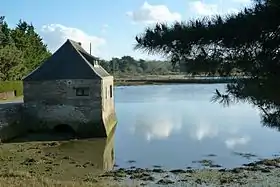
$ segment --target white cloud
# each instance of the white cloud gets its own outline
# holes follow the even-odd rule
[[[226,146],[230,149],[232,149],[236,146],[239,145],[243,145],[247,144],[250,140],[250,137],[240,137],[238,138],[230,138],[226,140],[225,141]]]
[[[52,52],[56,51],[67,39],[71,39],[75,41],[80,42],[82,43],[82,47],[89,52],[90,44],[91,42],[92,46],[92,54],[96,55],[100,55],[100,51],[99,48],[104,45],[106,44],[106,39],[102,38],[88,34],[81,30],[77,28],[68,27],[60,24],[51,24],[47,25],[44,25],[41,30],[41,34],[44,40],[44,41]]]
[[[251,0],[235,0],[227,1],[227,3],[221,0],[216,3],[207,3],[202,0],[198,0],[190,2],[189,3],[189,8],[188,6],[189,11],[199,16],[210,16],[220,14],[218,15],[237,13],[239,12],[240,8],[247,6],[251,3]]]
[[[234,2],[238,3],[247,4],[252,2],[252,0],[231,0]]]
[[[194,11],[198,14],[204,16],[213,15],[218,14],[218,5],[216,4],[208,4],[204,3],[201,1],[193,1],[195,2],[190,2],[190,9]]]
[[[179,13],[170,11],[167,6],[163,5],[152,5],[145,1],[143,5],[137,10],[127,12],[127,15],[132,18],[133,22],[138,23],[147,23],[166,22],[170,22],[177,21],[181,20],[181,16]]]

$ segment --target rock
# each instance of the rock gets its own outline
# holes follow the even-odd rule
[[[196,183],[201,185],[203,183],[201,179],[196,179],[195,181]]]
[[[242,168],[234,168],[229,171],[233,173],[238,173],[242,172]]]
[[[187,173],[194,173],[195,171],[191,169],[186,170]]]
[[[152,172],[159,173],[164,173],[164,170],[160,169],[153,169]]]
[[[247,164],[243,164],[243,166],[255,166],[257,164],[255,163],[249,163]]]
[[[177,169],[173,170],[170,170],[171,173],[177,174],[182,173],[186,173],[186,171],[181,169]]]
[[[218,168],[222,167],[222,166],[218,164],[214,164],[209,166],[212,168]]]
[[[193,163],[199,163],[203,166],[209,166],[213,165],[213,161],[212,160],[208,160],[204,159],[205,160],[193,161]]]
[[[161,168],[161,166],[157,165],[152,166],[155,168]]]
[[[269,173],[272,171],[270,169],[266,168],[261,168],[260,170],[262,171],[260,172]]]
[[[175,182],[168,179],[160,179],[156,184],[162,185],[166,185],[175,183]]]
[[[141,178],[141,180],[146,181],[154,181],[156,179],[152,176],[149,176]]]
[[[209,154],[205,156],[209,157],[216,157],[218,155],[212,154]]]
[[[22,162],[22,164],[27,165],[31,165],[37,162],[36,161],[34,158],[26,158],[28,159],[24,159],[26,160]]]
[[[139,179],[145,181],[154,181],[155,180],[154,177],[153,177],[148,173],[135,173],[129,177],[131,178],[129,179]]]

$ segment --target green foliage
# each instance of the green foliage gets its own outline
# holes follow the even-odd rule
[[[9,80],[20,80],[26,75],[42,63],[42,61],[51,55],[46,46],[43,42],[41,37],[35,32],[35,29],[32,24],[20,20],[16,27],[13,29],[9,28],[7,23],[4,21],[5,17],[1,15],[0,20],[0,80],[4,81]]]
[[[115,76],[133,76],[146,74],[161,75],[167,74],[178,73],[179,69],[177,68],[172,67],[172,65],[167,61],[159,61],[153,60],[155,61],[146,61],[141,59],[137,60],[130,56],[124,56],[121,58],[113,58],[109,61],[101,60],[99,60],[100,65],[106,69],[107,71]]]
[[[24,61],[22,52],[13,45],[7,45],[1,48],[0,49],[0,80],[18,80],[21,78],[21,74],[17,73],[20,72],[26,72],[26,68],[24,65]]]
[[[16,96],[20,96],[23,95],[23,85],[22,81],[3,81],[1,82],[0,80],[0,93],[3,92],[14,91],[15,89],[16,93]]]

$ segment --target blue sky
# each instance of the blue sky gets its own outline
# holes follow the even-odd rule
[[[92,54],[107,59],[129,55],[139,58],[149,59],[160,58],[157,56],[149,56],[142,52],[132,50],[135,43],[135,36],[143,31],[144,28],[157,22],[172,22],[176,20],[187,20],[196,17],[217,14],[222,14],[236,12],[242,8],[251,4],[250,0],[115,0],[83,0],[79,1],[75,0],[40,0],[36,1],[32,0],[10,0],[1,2],[0,15],[6,16],[6,20],[11,27],[15,26],[20,19],[30,22],[34,25],[38,33],[41,35],[51,51],[54,51],[69,38],[81,42],[84,48],[88,51],[90,41],[92,44]]]

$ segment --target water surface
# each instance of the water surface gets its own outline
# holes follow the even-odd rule
[[[259,110],[246,103],[241,103],[233,105],[229,107],[224,107],[220,104],[216,103],[211,103],[210,100],[216,88],[223,90],[224,84],[182,84],[180,85],[163,85],[157,86],[149,85],[141,86],[115,87],[115,103],[118,120],[118,124],[115,136],[115,150],[116,164],[120,167],[128,167],[132,166],[144,168],[149,168],[155,165],[161,166],[168,169],[177,168],[196,167],[193,161],[205,159],[210,159],[224,167],[233,167],[241,165],[257,159],[269,157],[280,152],[280,147],[277,143],[280,139],[279,132],[262,126],[260,122],[260,117]],[[246,158],[234,153],[248,153],[256,155],[256,157]],[[208,154],[212,154],[211,158]],[[136,162],[128,162],[132,160]]]

